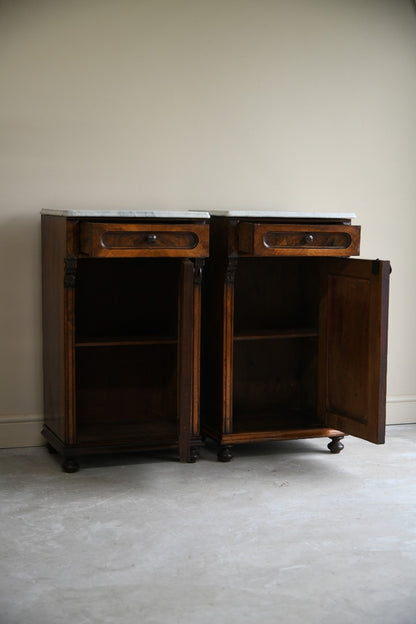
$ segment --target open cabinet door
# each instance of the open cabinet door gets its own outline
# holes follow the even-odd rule
[[[319,347],[319,380],[318,407],[320,417],[327,426],[378,444],[384,443],[385,430],[386,374],[387,344],[388,297],[390,262],[355,259],[341,259],[329,258],[320,260],[321,268],[320,330]]]

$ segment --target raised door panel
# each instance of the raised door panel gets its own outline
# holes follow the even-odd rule
[[[375,443],[384,443],[385,425],[388,295],[390,267],[389,262],[354,259],[326,259],[321,261],[321,284],[319,366],[319,391],[318,408],[321,419],[328,426]]]

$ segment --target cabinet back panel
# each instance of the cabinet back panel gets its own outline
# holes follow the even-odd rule
[[[160,259],[80,259],[78,265],[78,270],[76,286],[76,337],[134,336],[141,335],[177,336],[177,293],[179,278],[179,262]]]
[[[234,425],[239,413],[249,412],[256,413],[284,410],[288,411],[295,410],[316,413],[317,389],[317,339],[288,339],[279,340],[239,342],[234,344],[234,374],[233,391]]]
[[[141,435],[148,439],[177,438],[177,366],[176,362],[177,352],[176,345],[150,345],[146,346],[96,347],[79,349],[77,355],[77,436],[79,442],[91,441],[91,437],[101,440],[112,440],[135,439],[139,443]]]
[[[319,273],[318,264],[311,258],[250,258],[248,259],[239,259],[235,285],[235,333],[259,329],[268,329],[302,327],[318,327]]]

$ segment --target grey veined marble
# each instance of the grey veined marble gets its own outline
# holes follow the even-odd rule
[[[267,218],[304,219],[324,219],[349,220],[356,217],[355,213],[322,212],[292,211],[243,210],[215,210],[210,210],[210,216],[220,216],[242,218],[240,217],[261,218]]]
[[[164,218],[181,219],[194,218],[208,219],[212,216],[220,216],[240,218],[262,218],[309,219],[321,219],[350,220],[356,218],[356,213],[332,212],[285,211],[249,210],[231,210],[213,209],[208,212],[206,211],[151,210],[109,209],[42,209],[41,214],[45,215],[69,217],[102,217],[135,218]]]
[[[186,211],[152,210],[132,210],[96,209],[43,209],[40,213],[44,215],[70,217],[107,217],[130,218],[150,218],[187,219],[192,218],[209,219],[209,213],[200,211]]]

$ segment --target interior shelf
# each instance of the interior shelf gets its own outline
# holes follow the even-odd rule
[[[240,331],[234,335],[234,340],[239,341],[259,340],[280,339],[303,338],[314,338],[318,336],[318,330],[314,328],[293,328],[289,329],[273,329],[244,331]]]
[[[119,336],[97,337],[79,337],[76,341],[75,347],[89,347],[122,346],[135,346],[158,345],[166,345],[177,344],[178,340],[174,337],[166,336],[131,336],[127,337]]]

